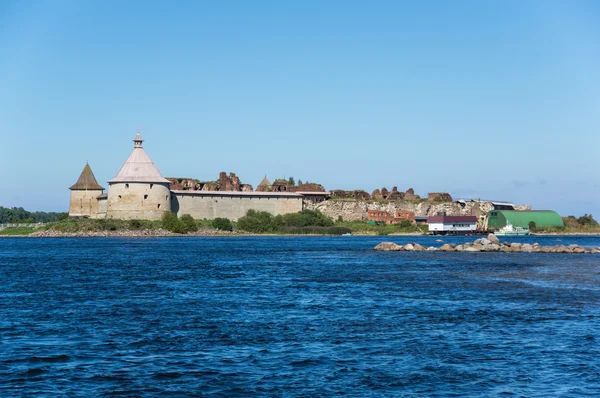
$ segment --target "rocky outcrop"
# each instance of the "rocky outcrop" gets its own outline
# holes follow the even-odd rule
[[[381,191],[379,189],[375,189],[372,193],[370,198],[374,200],[383,199],[383,197]]]
[[[572,254],[598,254],[600,251],[596,248],[587,248],[574,244],[567,246],[562,245],[550,247],[551,246],[543,246],[538,243],[531,244],[511,243],[505,242],[501,244],[493,241],[489,235],[488,238],[484,238],[458,245],[454,244],[445,244],[440,247],[431,246],[426,248],[416,243],[409,243],[402,246],[392,242],[383,242],[375,246],[374,250],[379,251],[407,251],[411,252],[418,251],[455,252],[475,253],[480,252],[526,253],[549,253]]]
[[[395,214],[397,210],[407,210],[415,213],[416,216],[432,216],[440,213],[444,213],[449,216],[476,216],[479,218],[485,215],[488,211],[493,210],[493,205],[489,202],[468,202],[463,204],[455,203],[418,202],[405,200],[383,203],[375,200],[367,201],[341,201],[330,200],[318,203],[312,203],[305,200],[304,208],[310,210],[318,210],[324,214],[334,219],[334,220],[341,216],[344,221],[367,221],[367,210],[371,210],[384,211],[390,214]],[[334,193],[339,191],[332,191],[332,198]]]

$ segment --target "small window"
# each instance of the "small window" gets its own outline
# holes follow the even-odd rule
[[[128,188],[129,188],[129,184],[125,184],[125,187]]]
[[[118,195],[118,198],[121,199],[122,198],[121,195]]]
[[[159,204],[158,203],[157,208],[160,209],[161,204]]]
[[[148,197],[148,196],[146,193],[144,196],[144,199],[147,199]]]
[[[165,198],[165,200],[168,200],[169,196],[170,195],[166,195]]]
[[[153,187],[153,184],[150,184],[150,189],[154,188]]]

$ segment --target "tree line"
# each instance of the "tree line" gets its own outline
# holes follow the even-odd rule
[[[0,206],[0,224],[11,223],[30,223],[59,221],[68,217],[68,213],[52,212],[30,212],[21,207],[7,208]]]

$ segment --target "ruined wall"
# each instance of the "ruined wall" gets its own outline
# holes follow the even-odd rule
[[[318,203],[312,203],[306,200],[303,208],[311,210],[318,210],[335,220],[340,216],[346,221],[352,221],[367,220],[367,210],[372,210],[385,211],[394,215],[396,210],[406,210],[414,212],[416,216],[428,216],[435,215],[439,212],[446,212],[447,215],[452,216],[471,215],[481,217],[494,208],[490,202],[468,202],[464,204],[454,203],[446,203],[424,202],[416,203],[413,201],[401,201],[385,203],[380,203],[376,201],[343,201],[329,200]]]
[[[448,193],[428,193],[428,201],[441,202],[452,202],[453,200],[450,194]]]
[[[97,218],[98,210],[98,202],[97,197],[104,192],[101,190],[72,190],[70,195],[69,216],[74,217],[82,217]]]
[[[250,196],[246,195],[221,195],[196,193],[173,193],[172,211],[178,215],[188,214],[197,219],[213,219],[219,217],[228,218],[232,220],[236,220],[243,216],[251,209],[259,211],[265,211],[275,215],[294,213],[302,211],[303,207],[303,198],[299,196],[266,196],[254,195]]]
[[[171,210],[171,197],[169,188],[169,184],[152,183],[114,183],[109,185],[108,194],[106,218],[122,219],[126,220],[131,219],[160,220],[165,212]]]

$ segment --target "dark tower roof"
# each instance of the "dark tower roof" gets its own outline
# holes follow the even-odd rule
[[[87,162],[76,183],[69,188],[71,190],[104,190],[104,188],[99,185],[92,171],[90,166]]]

